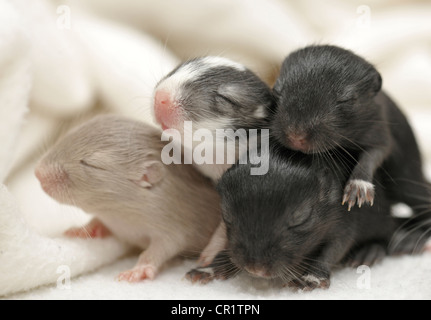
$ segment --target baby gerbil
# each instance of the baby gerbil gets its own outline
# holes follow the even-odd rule
[[[181,133],[185,150],[184,138],[187,134],[191,134],[200,129],[207,129],[211,134],[213,139],[204,141],[213,151],[213,163],[194,164],[198,170],[216,182],[228,168],[232,166],[240,156],[238,148],[234,151],[234,161],[229,163],[226,158],[228,151],[222,164],[218,164],[216,160],[217,151],[216,130],[258,129],[269,127],[267,117],[275,107],[271,89],[255,74],[244,66],[238,63],[225,58],[211,56],[192,59],[181,64],[158,83],[154,91],[154,114],[157,122],[165,129],[176,129]],[[219,250],[224,248],[225,242],[225,227],[221,224],[206,250],[202,253],[200,261],[202,265],[208,264]],[[191,133],[184,125],[185,121],[190,121],[192,125]],[[194,149],[196,144],[187,146]],[[221,142],[224,149],[225,140]]]
[[[270,169],[266,175],[249,175],[248,165],[236,165],[227,171],[220,180],[217,187],[222,199],[223,218],[226,224],[228,243],[227,250],[217,256],[210,268],[193,270],[187,275],[190,280],[206,282],[214,278],[226,278],[234,275],[241,269],[253,276],[269,279],[277,279],[286,285],[304,289],[327,288],[330,284],[330,274],[336,265],[346,263],[353,265],[371,264],[380,259],[389,252],[389,244],[401,223],[390,215],[390,202],[385,196],[380,183],[376,183],[376,200],[374,206],[361,209],[354,207],[351,214],[346,214],[339,202],[344,183],[348,178],[350,168],[335,171],[322,158],[320,162],[313,161],[313,156],[284,149],[273,143],[269,156]],[[404,241],[398,249],[402,252],[402,246],[414,241],[422,248],[426,241],[416,236]],[[378,171],[376,179],[381,175]]]
[[[199,173],[193,166],[181,165],[164,165],[160,159],[164,143],[160,138],[162,132],[143,123],[111,115],[98,117],[73,130],[57,143],[43,158],[36,169],[36,175],[46,193],[61,203],[77,206],[97,217],[87,227],[69,230],[67,234],[73,236],[104,236],[111,232],[119,238],[144,250],[134,268],[121,274],[119,280],[137,281],[148,278],[153,279],[164,264],[170,259],[179,255],[198,255],[206,245],[221,219],[220,199],[211,181]]]
[[[184,135],[184,121],[191,121],[193,133],[201,129],[208,129],[216,138],[216,130],[256,129],[269,127],[267,117],[274,107],[274,101],[271,90],[258,76],[241,64],[221,57],[203,57],[186,61],[171,72],[158,83],[154,91],[154,112],[157,122],[165,129],[176,129]],[[235,161],[219,166],[215,160],[213,164],[196,165],[201,172],[216,182],[221,176]],[[215,148],[214,141],[204,141],[210,143]],[[214,149],[214,161],[217,150]]]
[[[347,203],[349,210],[357,203],[360,207],[363,203],[374,204],[374,193],[373,176],[379,167],[383,167],[382,183],[385,187],[387,197],[395,201],[402,202],[416,210],[429,204],[431,197],[430,188],[423,175],[421,156],[414,134],[405,116],[391,99],[381,90],[382,79],[378,71],[369,63],[352,52],[335,46],[325,45],[305,47],[291,54],[283,62],[280,75],[275,84],[273,90],[277,103],[277,108],[272,121],[271,132],[279,142],[288,148],[306,153],[320,153],[327,157],[340,158],[339,164],[357,157],[357,164],[353,169],[344,189],[342,202]],[[417,223],[431,220],[429,214],[417,218]]]

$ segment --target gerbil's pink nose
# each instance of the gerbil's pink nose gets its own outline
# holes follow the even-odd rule
[[[37,167],[36,167],[35,171],[35,175],[40,182],[42,182],[44,178],[43,171],[40,165]]]
[[[155,97],[155,105],[163,107],[164,106],[169,106],[171,103],[171,99],[170,94],[164,91],[160,90],[156,92]]]
[[[244,268],[247,272],[254,276],[260,277],[263,278],[268,278],[270,277],[270,273],[263,267],[252,266],[248,266]]]
[[[35,174],[37,178],[40,182],[42,189],[49,195],[55,198],[56,191],[58,191],[67,183],[68,179],[68,175],[66,171],[62,169],[41,164],[35,169]]]
[[[309,149],[309,142],[306,135],[303,135],[292,134],[288,135],[289,144],[292,148],[296,150],[305,151]]]
[[[172,99],[170,93],[163,90],[158,90],[155,92],[154,103],[154,109],[156,121],[161,124],[164,130],[169,128],[173,126],[178,123],[180,114],[179,110],[178,103]]]

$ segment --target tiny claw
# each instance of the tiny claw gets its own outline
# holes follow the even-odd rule
[[[367,199],[371,206],[373,206],[374,202],[374,197],[372,193],[367,193]]]
[[[346,194],[343,196],[342,205],[345,205],[346,201],[347,203],[348,198],[348,194]]]

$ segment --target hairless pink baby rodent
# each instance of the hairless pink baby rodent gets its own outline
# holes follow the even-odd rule
[[[111,233],[123,240],[144,250],[134,268],[120,274],[119,279],[134,282],[146,279],[153,279],[167,261],[179,255],[190,256],[198,255],[207,244],[221,219],[220,199],[210,180],[203,176],[190,165],[164,165],[160,160],[163,147],[160,131],[143,123],[111,115],[98,117],[73,130],[57,143],[44,157],[37,166],[35,173],[46,193],[61,203],[77,206],[96,217],[86,227],[70,229],[66,234],[70,236],[85,237],[103,237]]]

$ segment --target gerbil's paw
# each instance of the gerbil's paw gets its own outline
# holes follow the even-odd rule
[[[387,255],[387,251],[386,246],[378,243],[373,244],[365,245],[354,252],[353,253],[347,262],[347,265],[353,268],[356,268],[363,265],[372,266],[383,259]]]
[[[299,291],[311,291],[315,289],[328,289],[330,286],[330,279],[328,278],[321,278],[310,274],[306,274],[297,279],[295,279],[291,281],[286,285],[289,287],[295,289]]]
[[[186,273],[186,279],[187,279],[193,283],[207,284],[215,279],[221,279],[215,273],[212,267],[200,268],[193,269]]]
[[[157,269],[154,266],[150,265],[144,265],[142,266],[137,266],[135,267],[131,270],[120,273],[121,274],[117,277],[118,281],[125,281],[132,282],[132,283],[141,281],[146,279],[150,279],[150,280],[154,279],[157,273]]]
[[[354,179],[356,180],[349,180],[345,188],[344,193],[342,205],[346,203],[348,204],[348,210],[350,211],[353,206],[357,203],[360,209],[364,203],[366,203],[372,206],[374,202],[374,198],[375,194],[374,185],[371,183],[364,180]]]
[[[101,222],[97,223],[91,222],[91,223],[83,227],[76,228],[72,228],[68,230],[64,233],[65,236],[73,238],[82,238],[86,239],[95,238],[105,238],[111,235],[111,234],[110,230],[105,227]]]

